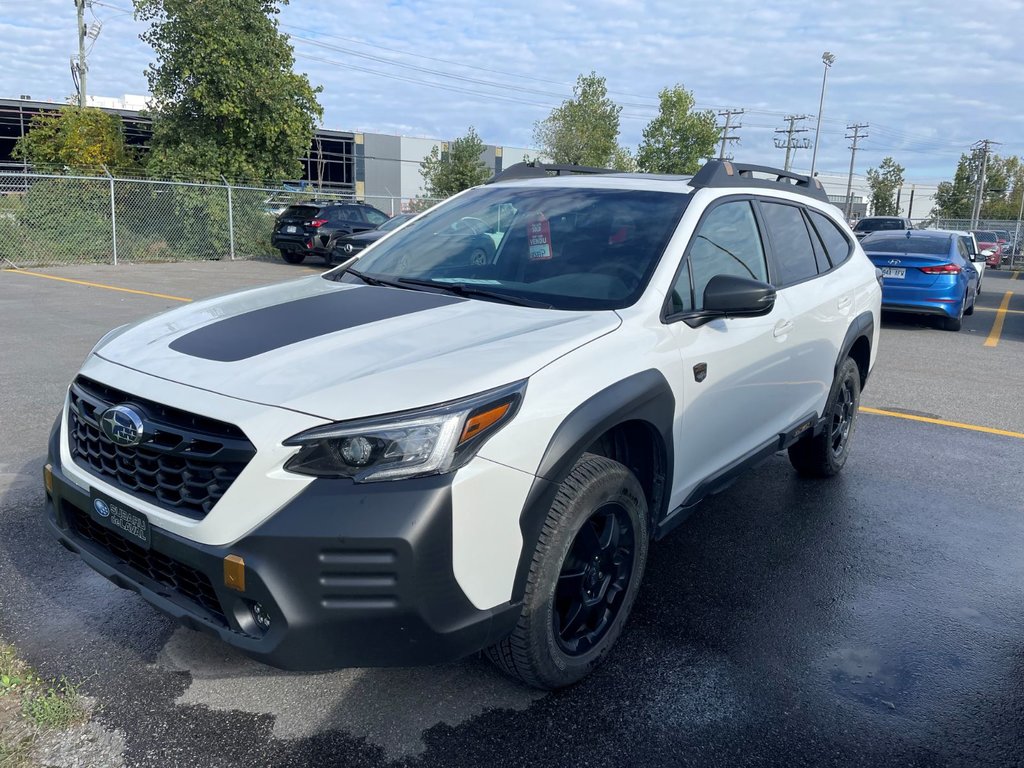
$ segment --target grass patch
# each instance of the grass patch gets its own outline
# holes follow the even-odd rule
[[[0,641],[0,768],[34,768],[36,764],[32,757],[32,751],[40,735],[48,731],[60,731],[88,719],[89,713],[76,687],[66,679],[48,680],[41,677],[19,658],[12,647]]]

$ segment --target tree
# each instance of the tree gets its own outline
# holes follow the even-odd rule
[[[969,156],[962,154],[958,162],[953,181],[940,183],[935,194],[932,215],[937,218],[948,219],[965,219],[971,217],[975,192]]]
[[[895,162],[892,157],[885,157],[878,168],[869,169],[867,174],[869,187],[871,191],[871,207],[873,215],[898,215],[896,200],[897,191],[902,188],[904,181],[904,168]]]
[[[112,170],[122,169],[134,163],[133,155],[126,146],[120,118],[95,108],[80,108],[76,106],[68,106],[56,111],[39,114],[32,119],[28,131],[15,144],[13,155],[34,164],[58,166],[80,171],[94,171],[105,165]]]
[[[630,151],[627,147],[620,146],[616,148],[609,167],[615,170],[625,172],[634,172],[638,170],[637,159]]]
[[[443,151],[437,144],[422,162],[420,171],[424,181],[426,196],[433,198],[446,198],[468,188],[481,184],[489,178],[491,173],[487,166],[480,158],[485,149],[484,143],[471,125],[466,134],[448,143],[447,149]]]
[[[686,90],[680,83],[672,87],[661,90],[659,94],[659,113],[644,129],[643,138],[637,153],[637,162],[641,170],[651,173],[680,174],[693,174],[699,169],[703,159],[712,155],[719,136],[715,115],[712,110],[694,111],[695,101],[692,92]]]
[[[156,174],[215,179],[221,174],[234,178],[279,180],[298,177],[302,169],[300,159],[309,149],[316,121],[323,113],[315,95],[322,89],[312,87],[304,74],[295,73],[292,46],[278,28],[277,15],[283,0],[135,0],[136,16],[152,25],[141,37],[155,50],[156,62],[146,71],[152,96],[153,133],[149,167]]]
[[[546,119],[535,124],[533,141],[557,164],[574,164],[587,166],[606,167],[615,161],[618,152],[619,116],[622,108],[608,98],[606,80],[592,71],[589,75],[580,75],[574,88],[574,97],[562,102]]]

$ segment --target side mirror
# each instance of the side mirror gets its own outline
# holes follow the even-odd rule
[[[776,290],[772,285],[757,280],[729,275],[717,275],[708,282],[704,292],[704,312],[722,316],[757,316],[767,314],[773,309],[776,298]]]

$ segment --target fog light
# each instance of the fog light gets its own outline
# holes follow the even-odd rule
[[[252,602],[250,605],[250,610],[254,621],[259,628],[265,632],[270,628],[271,620],[269,615],[260,602]]]
[[[53,486],[52,467],[49,463],[44,466],[44,483],[47,494],[51,494],[52,496]]]

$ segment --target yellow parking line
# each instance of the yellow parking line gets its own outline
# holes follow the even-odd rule
[[[1018,271],[1014,271],[1009,279],[1012,280],[1017,280],[1020,274],[1022,274]]]
[[[1011,298],[1014,295],[1012,291],[1007,291],[1004,295],[994,321],[992,328],[988,337],[984,343],[984,347],[996,347],[998,344]]]
[[[2,271],[18,274],[27,275],[96,288],[141,295],[158,298],[182,302],[191,302],[193,299],[146,291],[102,284],[39,273],[18,269],[6,269]]]
[[[997,435],[1024,439],[1024,433],[958,422],[949,421],[941,419],[921,416],[910,414],[861,406],[859,410],[869,414],[886,416],[920,422]]]

